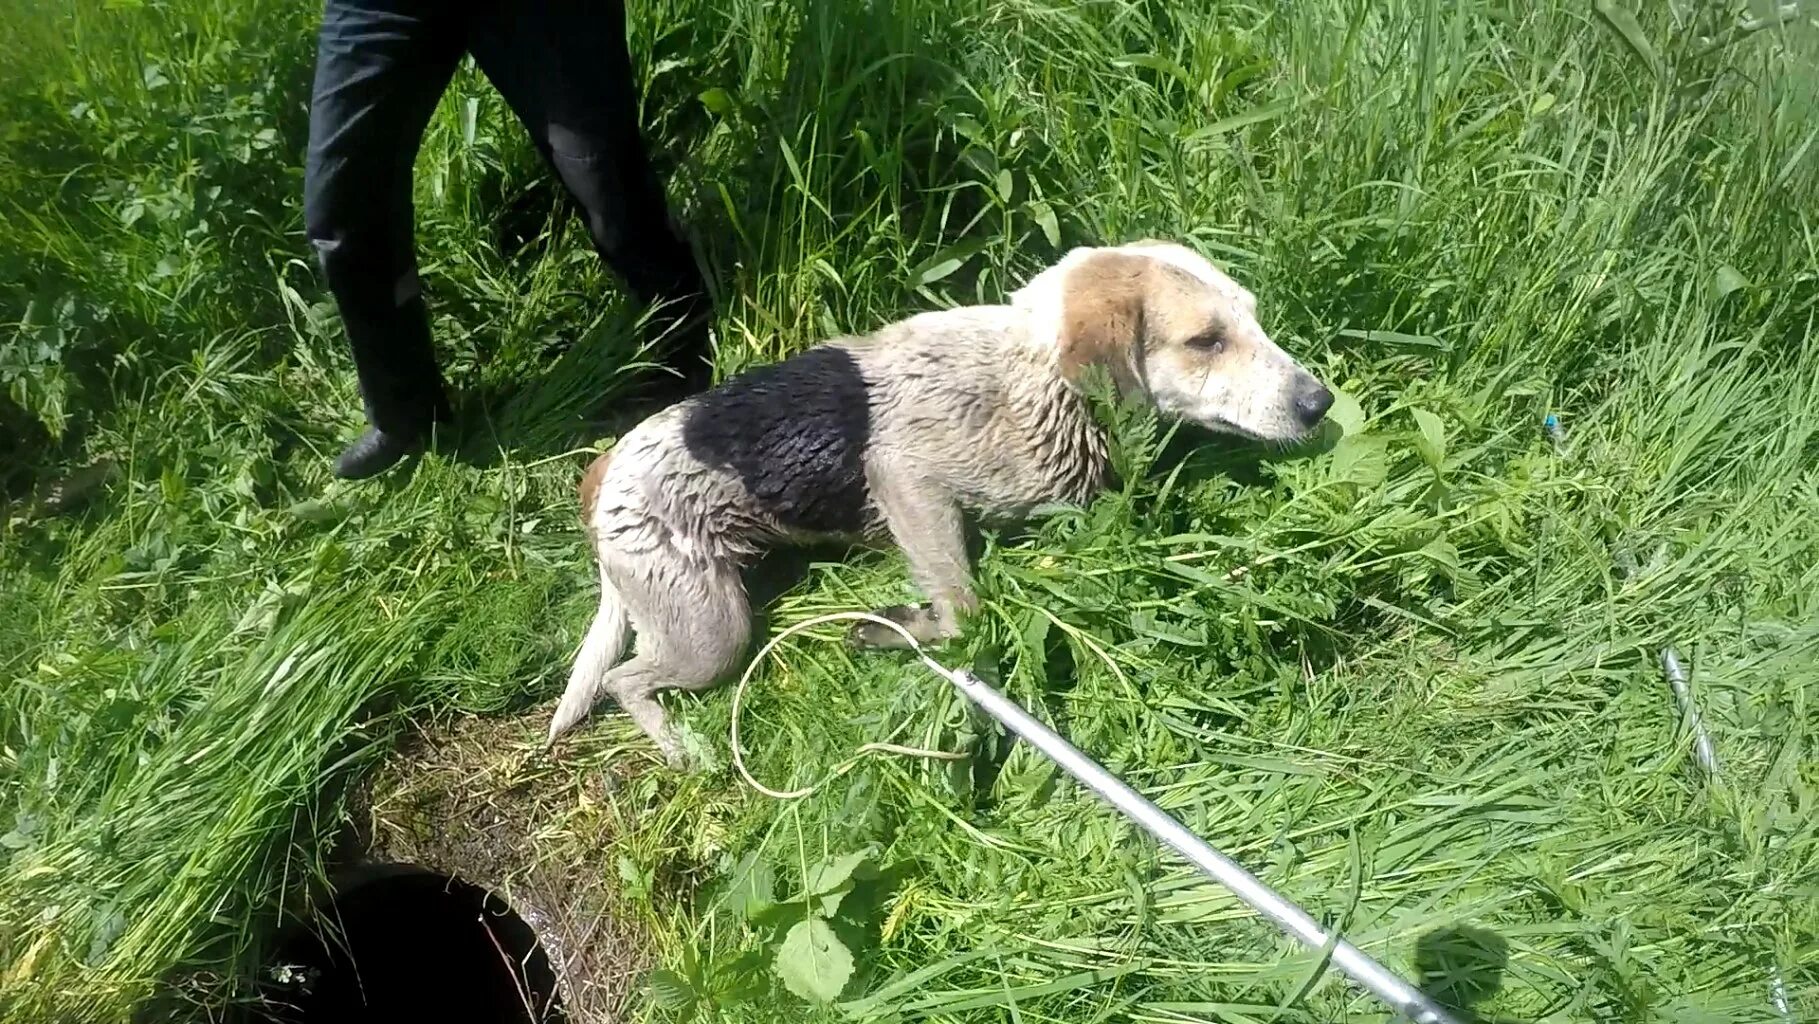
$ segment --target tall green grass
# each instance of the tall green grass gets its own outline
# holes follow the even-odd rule
[[[992,299],[1070,244],[1157,235],[1187,239],[1256,289],[1276,337],[1345,392],[1331,449],[1270,456],[1136,422],[1123,428],[1129,489],[987,546],[982,621],[951,649],[1354,941],[1485,1020],[1769,1020],[1766,971],[1778,966],[1805,1014],[1819,1012],[1819,818],[1812,746],[1819,721],[1819,346],[1814,345],[1819,82],[1810,20],[1737,31],[1741,10],[1537,5],[947,2],[634,3],[650,130],[722,294],[723,370],[934,305]],[[358,488],[330,482],[325,460],[357,423],[351,368],[299,231],[300,152],[314,7],[275,0],[17,8],[0,51],[0,363],[9,497],[105,456],[115,469],[90,506],[47,519],[10,505],[0,558],[0,1015],[18,1021],[125,1020],[137,1005],[205,1020],[245,993],[262,936],[321,869],[347,791],[412,716],[529,710],[553,698],[593,601],[571,485],[630,352],[631,317],[499,101],[471,69],[458,76],[427,137],[417,179],[424,274],[450,374],[492,404],[412,473]],[[894,732],[971,755],[958,765],[871,759],[805,801],[778,806],[720,776],[644,779],[614,795],[622,869],[690,884],[635,887],[664,966],[645,1011],[657,1018],[1228,1021],[1374,1019],[1377,1009],[992,731],[912,665],[802,640],[760,674],[743,730],[762,777],[806,783],[860,744]],[[771,609],[774,623],[903,597],[899,560],[876,556],[819,567]],[[803,1005],[772,969],[803,916],[824,917],[855,963],[837,1009]],[[1669,641],[1688,654],[1728,775],[1705,786],[1653,657]],[[724,749],[727,693],[673,703],[690,728]],[[861,877],[835,904],[823,861],[863,853]],[[1538,430],[1546,411],[1562,415],[1569,446],[1556,452]]]

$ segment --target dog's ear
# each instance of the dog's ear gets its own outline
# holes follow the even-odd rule
[[[1101,366],[1109,372],[1122,390],[1141,386],[1140,361],[1145,331],[1145,308],[1152,262],[1149,258],[1103,250],[1081,261],[1068,272],[1062,287],[1058,348],[1060,369],[1063,376],[1073,381],[1087,366]]]

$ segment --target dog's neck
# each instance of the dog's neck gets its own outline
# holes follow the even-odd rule
[[[1040,473],[1056,501],[1085,504],[1108,484],[1109,450],[1107,435],[1086,394],[1063,376],[1049,354],[1025,349],[1011,358],[1007,367],[1006,406],[1029,437],[1046,439],[1036,446]]]

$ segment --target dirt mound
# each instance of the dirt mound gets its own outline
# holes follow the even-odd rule
[[[468,718],[424,731],[401,747],[372,778],[356,804],[353,861],[408,863],[465,880],[501,896],[534,930],[556,973],[558,989],[569,1020],[592,1024],[624,1020],[628,997],[649,964],[649,941],[619,898],[620,883],[609,848],[616,828],[605,794],[622,781],[599,759],[580,752],[554,760],[540,752],[546,718],[537,715],[514,718]]]

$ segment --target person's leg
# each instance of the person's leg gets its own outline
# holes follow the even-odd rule
[[[651,331],[662,357],[692,391],[711,381],[710,305],[704,280],[690,248],[672,225],[666,195],[650,164],[638,122],[638,91],[626,40],[624,0],[482,0],[482,13],[471,22],[467,45],[478,64],[526,126],[581,211],[597,251],[642,303],[656,304]]]
[[[427,4],[422,14],[407,11],[413,4],[327,0],[319,37],[305,177],[305,229],[337,304],[351,345],[370,429],[337,460],[336,473],[348,477],[368,476],[389,467],[424,441],[434,420],[447,415],[447,401],[431,343],[428,318],[415,268],[411,172],[424,128],[461,55],[460,22]]]

